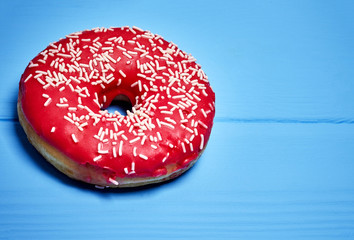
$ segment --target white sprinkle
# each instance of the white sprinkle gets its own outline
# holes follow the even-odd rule
[[[148,157],[142,154],[139,154],[139,157],[145,160],[148,160]]]
[[[138,81],[134,82],[132,85],[131,83],[131,87],[136,87],[134,86],[138,85]]]
[[[153,60],[153,57],[149,56],[151,55],[146,55],[146,59],[147,58],[151,60]],[[154,69],[151,68],[151,71],[154,72]],[[154,50],[155,49],[151,50],[154,51]]]
[[[167,159],[169,155],[169,153],[167,153],[167,155],[163,158],[162,162],[165,162]]]
[[[129,141],[129,143],[133,143],[139,140],[140,138],[141,137],[137,137]],[[132,126],[133,126],[133,125],[132,124]]]
[[[30,63],[28,67],[30,68],[39,66],[39,64],[35,64],[31,62]]]
[[[89,46],[90,50],[91,53],[95,54],[95,51],[92,49],[96,49],[96,51],[99,50],[91,46]]]
[[[181,142],[181,145],[184,153],[186,153],[186,150],[184,142]]]
[[[168,117],[165,117],[165,120],[175,125],[177,124],[174,120]]]
[[[128,131],[130,133],[131,133],[134,127],[134,125],[131,125]]]
[[[101,48],[104,52],[105,51],[113,50],[113,47],[111,46],[109,47],[103,47]]]
[[[162,141],[162,138],[160,132],[157,132],[157,136],[160,141]]]
[[[119,131],[116,135],[119,136],[123,134],[124,132],[124,130]]]
[[[184,109],[184,108],[188,108],[189,106],[187,104],[182,101],[179,101],[179,103],[177,105],[180,106],[181,108]],[[182,107],[182,106],[184,106]],[[185,107],[183,108],[183,107]]]
[[[207,115],[203,108],[201,108],[201,110],[205,118],[207,118]]]
[[[142,85],[140,80],[138,80],[139,88],[140,93],[142,90]]]
[[[45,107],[49,105],[52,101],[51,97],[50,99],[49,97],[46,102],[44,104]]]
[[[98,153],[102,154],[106,154],[110,151],[106,150],[101,149],[103,148],[103,144],[101,143],[100,143],[98,145]]]
[[[144,143],[147,138],[147,137],[148,136],[144,135],[141,142],[141,145],[144,145]]]
[[[119,72],[125,79],[126,75],[122,70],[119,70]]]
[[[122,154],[123,142],[121,139],[119,146],[119,156],[122,156]]]
[[[198,120],[199,124],[205,128],[206,129],[208,129],[208,126],[202,122],[203,121]]]
[[[32,73],[31,75],[30,73],[24,81],[25,82],[26,82],[32,77]]]
[[[173,71],[169,68],[168,70],[170,74],[170,75],[174,76],[174,75]],[[172,85],[174,82],[175,81],[172,81]],[[176,80],[178,79],[172,78]]]
[[[78,141],[75,135],[76,134],[71,134],[72,138],[75,143],[78,143]]]
[[[137,156],[136,149],[137,151],[137,147],[134,147],[133,150],[133,154],[135,158]]]
[[[126,51],[128,51],[126,49],[118,45],[116,47],[121,50],[125,52]]]
[[[139,56],[141,57],[141,58],[146,56],[146,55],[150,53],[147,51]]]
[[[65,115],[64,118],[65,119],[73,124],[75,124],[75,122],[70,118]]]
[[[111,62],[115,63],[118,62],[109,55],[108,54],[107,52],[105,55]]]
[[[166,114],[173,115],[173,112],[169,111],[161,111],[161,113]]]
[[[166,69],[166,66],[159,66],[156,68],[158,71]]]
[[[202,150],[204,146],[204,135],[202,134],[200,134],[201,140],[200,146],[200,150]]]
[[[157,146],[152,144],[151,143],[151,147],[154,149],[157,149]]]
[[[186,92],[186,96],[192,100],[193,98],[193,96],[191,94],[187,93]]]
[[[187,103],[189,103],[193,105],[197,105],[197,103],[189,99],[187,99]]]
[[[192,153],[193,151],[193,144],[192,143],[188,144],[190,145],[190,149]]]
[[[73,57],[69,54],[57,53],[58,56],[69,58],[71,58]]]
[[[183,113],[181,109],[179,109],[179,113],[182,120],[184,119],[184,117]]]
[[[164,125],[171,128],[172,129],[176,128],[171,124],[161,121],[160,120],[160,124],[163,125]]]
[[[139,53],[132,51],[127,51],[128,53],[133,55],[137,55]]]
[[[188,119],[184,119],[179,122],[183,123],[188,123]],[[182,124],[180,125],[184,128],[186,127]]]
[[[103,127],[100,127],[99,131],[97,135],[100,136],[101,136],[101,135],[103,131]]]
[[[97,156],[92,160],[96,162],[97,161],[102,158],[102,155],[98,155],[100,156]]]
[[[193,92],[194,90],[194,86],[192,86],[188,92],[189,93]]]
[[[117,133],[118,131],[118,126],[116,122],[113,122],[114,128]]]
[[[117,147],[113,146],[113,155],[115,159],[117,156],[116,152],[116,148]]]
[[[145,78],[147,77],[143,74],[139,73],[136,75],[139,77]]]
[[[185,129],[191,133],[193,134],[194,133],[193,130],[187,127]]]
[[[195,94],[193,94],[193,97],[199,101],[202,100]]]
[[[161,128],[161,123],[159,119],[157,117],[156,119],[157,123],[160,128]]]
[[[51,129],[52,134],[54,131],[55,133],[55,129],[57,128],[53,127]]]
[[[120,184],[115,180],[111,178],[107,179],[113,184],[117,186]]]
[[[149,90],[146,84],[143,85],[143,86],[146,92],[150,91]]]
[[[132,28],[139,31],[143,32],[145,31],[140,28],[135,26],[134,26]]]

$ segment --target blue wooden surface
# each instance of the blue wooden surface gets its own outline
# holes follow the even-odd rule
[[[7,1],[0,1],[1,50],[0,55],[0,158],[0,239],[254,239],[354,239],[354,23],[354,1],[180,1],[174,2],[154,0],[148,1]],[[179,178],[166,184],[129,190],[99,190],[69,179],[57,171],[40,156],[28,142],[18,122],[15,109],[19,79],[29,60],[50,43],[69,33],[99,26],[118,26],[135,25],[161,35],[195,56],[207,74],[216,93],[216,111],[215,125],[207,148],[195,167]]]

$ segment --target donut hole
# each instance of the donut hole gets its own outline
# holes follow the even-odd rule
[[[127,96],[123,94],[119,94],[113,99],[111,103],[107,108],[101,110],[106,110],[110,113],[114,114],[116,111],[120,113],[121,115],[126,116],[127,114],[127,110],[132,111],[132,104],[130,100]]]

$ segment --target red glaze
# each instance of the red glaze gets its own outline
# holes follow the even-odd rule
[[[23,111],[28,121],[38,135],[76,162],[91,165],[108,170],[106,179],[120,177],[153,177],[162,176],[167,173],[166,165],[176,163],[176,170],[187,167],[192,160],[196,159],[205,146],[209,138],[215,113],[215,96],[204,73],[193,57],[180,50],[175,44],[167,42],[159,36],[135,27],[125,27],[121,28],[99,28],[71,34],[60,40],[51,44],[31,61],[21,78],[20,87]],[[114,98],[120,94],[126,95],[135,107],[126,117],[117,113],[113,114],[101,109],[108,107]]]

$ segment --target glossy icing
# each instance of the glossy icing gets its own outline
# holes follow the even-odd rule
[[[204,73],[193,57],[179,49],[175,44],[165,41],[162,37],[135,27],[124,27],[120,28],[100,28],[74,33],[59,41],[51,44],[30,62],[21,78],[20,85],[22,109],[28,121],[38,135],[71,159],[81,164],[87,164],[106,170],[106,179],[130,177],[158,177],[167,173],[166,166],[175,166],[175,170],[188,167],[189,163],[195,159],[205,147],[210,135],[215,113],[215,96]],[[126,116],[109,113],[105,110],[116,96],[122,94],[126,95],[134,107]]]

